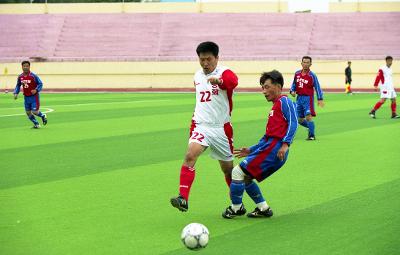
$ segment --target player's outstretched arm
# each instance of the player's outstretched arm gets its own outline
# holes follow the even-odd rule
[[[324,106],[325,105],[323,100],[318,100],[318,103],[319,107],[323,108]]]
[[[246,157],[246,156],[250,154],[251,150],[250,152],[250,148],[244,147],[243,147],[239,149],[234,149],[234,150],[233,154],[238,158]]]

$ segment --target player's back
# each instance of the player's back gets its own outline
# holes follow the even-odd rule
[[[223,126],[225,123],[230,122],[231,116],[230,116],[232,108],[232,91],[221,89],[217,84],[213,85],[206,80],[212,77],[216,77],[220,78],[224,71],[228,70],[228,68],[223,66],[217,66],[215,70],[211,74],[206,74],[201,70],[197,71],[194,77],[194,83],[196,91],[196,105],[193,120],[197,123],[207,124],[207,125],[219,127]]]

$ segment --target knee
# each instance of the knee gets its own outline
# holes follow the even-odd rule
[[[197,159],[197,158],[196,154],[190,151],[188,151],[185,156],[185,161],[189,163],[192,163],[196,161]]]
[[[246,176],[239,165],[238,165],[234,167],[232,171],[232,180],[235,181],[243,182],[245,180],[245,176]]]

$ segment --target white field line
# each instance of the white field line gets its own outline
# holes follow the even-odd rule
[[[27,114],[25,113],[21,113],[17,114],[13,114],[5,115],[0,115],[0,118],[3,117],[20,116],[24,116]],[[51,108],[47,108],[43,107],[40,109],[47,109],[44,111],[41,112],[43,113],[47,113],[54,112],[55,110]],[[12,109],[14,108],[9,108]]]
[[[161,100],[149,100],[131,101],[125,101],[121,102],[117,101],[111,102],[93,103],[74,104],[61,104],[53,106],[46,106],[56,108],[60,106],[65,106],[69,107],[82,106],[92,105],[115,104],[127,104],[142,103],[155,102],[159,102],[172,101],[168,99],[163,99]],[[7,108],[3,108],[0,110],[9,110],[20,109],[21,107],[11,107]],[[0,116],[4,116],[5,115],[0,115]],[[23,105],[22,107],[23,108]]]

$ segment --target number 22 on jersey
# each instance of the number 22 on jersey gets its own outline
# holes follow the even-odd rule
[[[201,91],[199,92],[201,96],[200,102],[210,102],[211,100],[211,92],[209,91]]]

